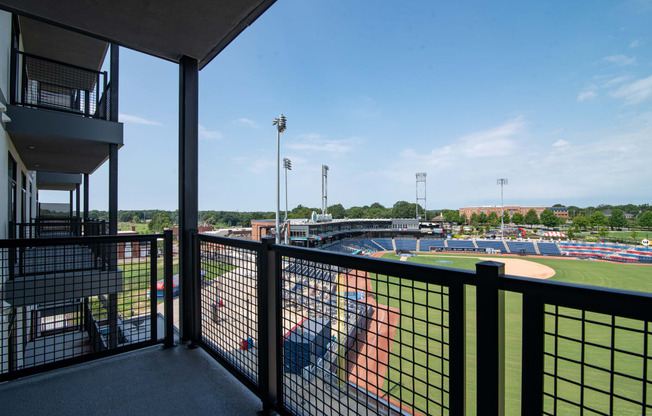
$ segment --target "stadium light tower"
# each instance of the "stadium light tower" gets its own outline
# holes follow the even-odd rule
[[[288,212],[288,199],[287,178],[288,170],[292,170],[291,160],[287,158],[283,158],[283,165],[285,172],[285,224],[286,222],[285,242],[286,246],[289,242],[289,230],[288,225],[289,227]]]
[[[503,190],[504,186],[508,184],[508,180],[505,178],[500,178],[497,180],[497,184],[501,186],[501,239],[505,240],[504,239],[504,211],[503,194]]]
[[[280,229],[280,161],[280,134],[286,130],[286,118],[282,113],[279,118],[274,118],[273,125],[277,126],[277,134],[276,159],[277,163],[276,182],[276,207],[275,236],[275,240],[276,244],[281,244]]]
[[[423,172],[418,172],[420,173],[416,173],[416,219],[420,221],[419,206],[419,202],[423,200],[423,212],[424,220],[427,220],[427,216],[426,185],[426,181],[427,173]]]

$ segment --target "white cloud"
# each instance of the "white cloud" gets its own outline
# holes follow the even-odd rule
[[[314,133],[299,135],[300,142],[288,143],[288,148],[298,150],[335,153],[346,153],[352,150],[351,144],[357,142],[358,138],[350,138],[346,140],[331,140],[323,138],[321,135]]]
[[[594,90],[590,90],[586,91],[583,91],[578,94],[577,101],[582,102],[589,99],[593,99],[597,97],[597,95]]]
[[[636,57],[629,57],[625,55],[614,55],[610,56],[607,56],[603,58],[603,60],[614,64],[618,66],[625,66],[632,65],[636,64]]]
[[[240,118],[234,121],[237,124],[246,125],[253,128],[258,128],[258,125],[252,120],[245,118]]]
[[[619,76],[617,77],[611,78],[605,81],[602,85],[602,86],[606,88],[610,88],[615,86],[621,84],[631,78],[628,76]]]
[[[568,141],[560,139],[561,140],[558,140],[554,143],[553,144],[554,147],[561,148],[566,147],[570,144]]]
[[[652,97],[652,75],[648,77],[640,79],[628,84],[623,85],[619,88],[611,93],[612,96],[618,98],[623,98],[626,104],[632,105],[641,103],[651,97]]]
[[[640,39],[636,39],[629,44],[629,48],[635,48],[641,46],[642,42],[642,40]]]
[[[214,130],[209,130],[205,128],[202,124],[199,124],[198,129],[199,138],[201,139],[208,140],[218,140],[222,139],[223,136],[221,132]]]
[[[120,113],[119,116],[119,121],[126,123],[130,123],[146,125],[157,126],[162,126],[162,123],[133,115]]]

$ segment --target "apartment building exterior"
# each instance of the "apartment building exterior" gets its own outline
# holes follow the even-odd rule
[[[507,205],[503,207],[504,211],[502,211],[508,213],[510,217],[517,213],[524,215],[526,215],[528,211],[533,210],[536,212],[539,217],[545,209],[550,209],[557,217],[567,219],[568,217],[568,207],[554,207],[532,206],[527,207],[512,205]],[[500,217],[501,213],[501,206],[481,206],[477,207],[465,207],[459,208],[459,216],[464,215],[468,218],[475,213],[478,215],[482,213],[488,214],[495,213]]]

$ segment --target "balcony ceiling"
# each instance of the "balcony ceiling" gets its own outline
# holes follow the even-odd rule
[[[270,7],[276,0],[199,0],[177,1],[168,0],[150,1],[116,0],[112,1],[60,0],[0,0],[0,8],[39,20],[55,24],[74,31],[171,61],[178,62],[183,55],[198,59],[200,69],[206,65],[249,25]],[[38,43],[40,39],[32,40],[33,45]],[[58,45],[64,48],[68,45]]]
[[[23,43],[23,51],[28,53],[82,67],[99,71],[102,66],[109,44],[102,41],[35,20],[20,16],[19,20]]]

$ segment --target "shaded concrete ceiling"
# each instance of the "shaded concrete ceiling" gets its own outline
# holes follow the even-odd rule
[[[99,40],[35,20],[20,16],[19,21],[23,44],[23,51],[28,53],[78,66],[83,68],[92,69],[97,71],[101,69],[109,44]]]
[[[273,4],[276,0],[195,0],[177,1],[169,0],[147,1],[123,0],[101,1],[75,0],[0,0],[0,8],[39,20],[50,22],[105,41],[114,42],[126,47],[177,63],[183,55],[198,59],[200,70],[207,64],[249,25],[253,22]]]

